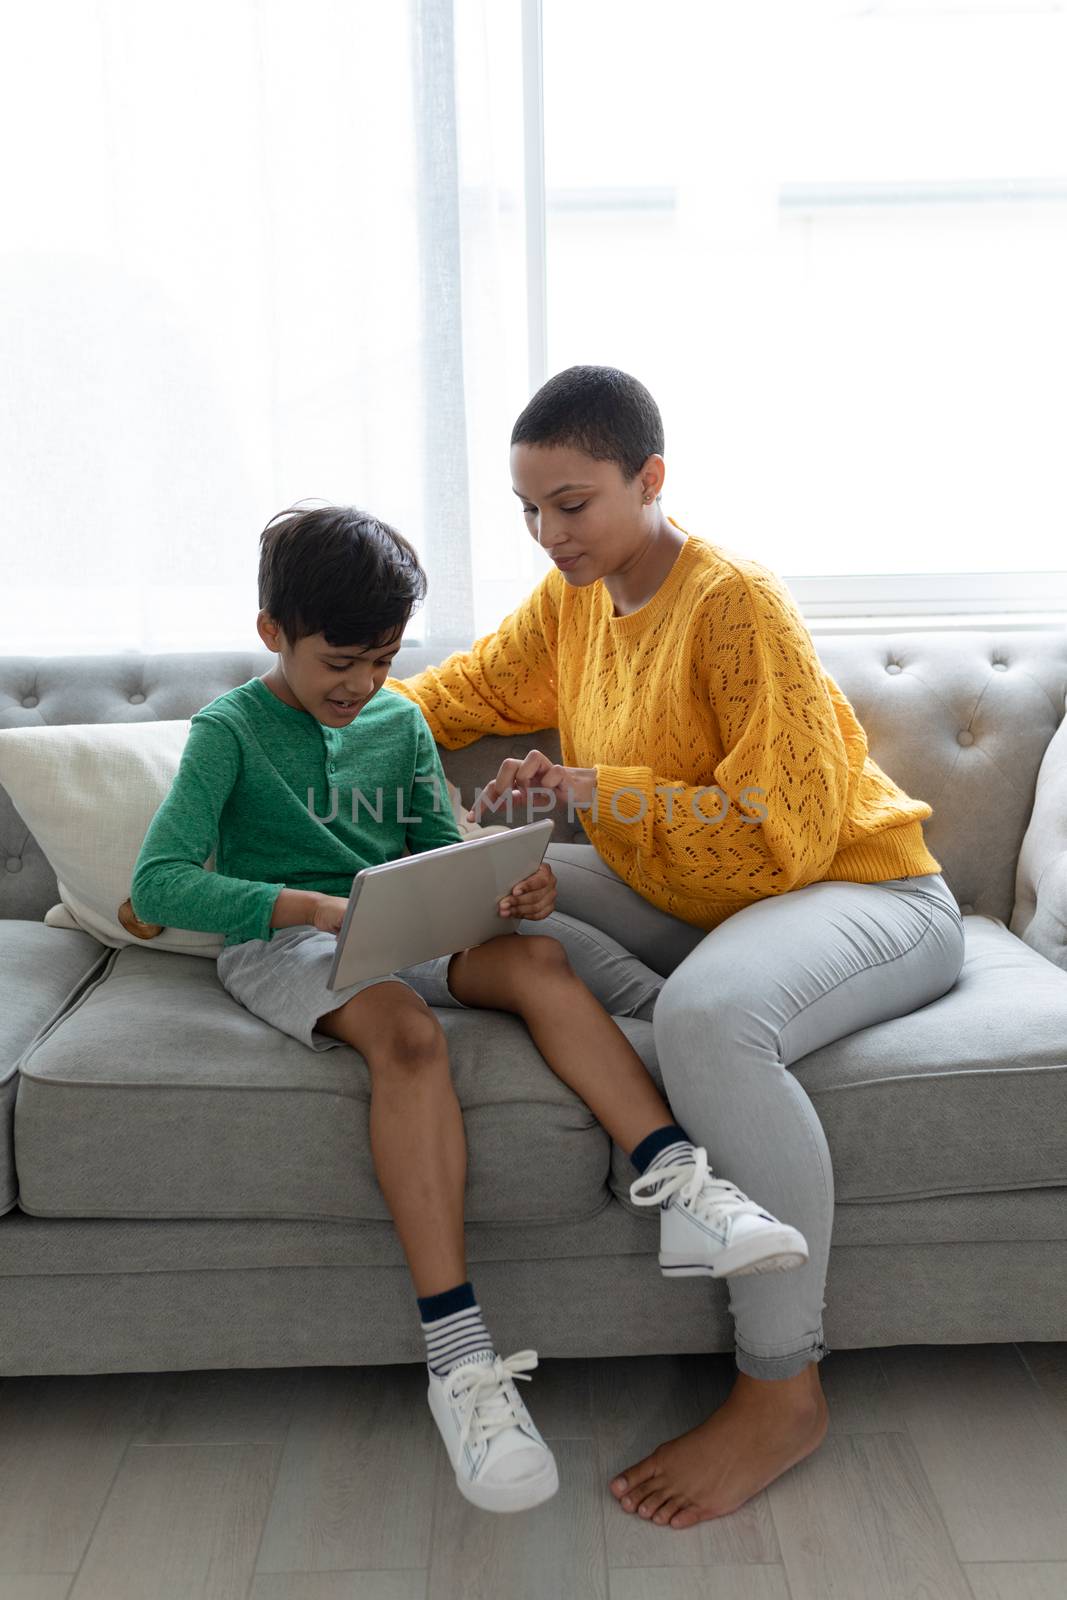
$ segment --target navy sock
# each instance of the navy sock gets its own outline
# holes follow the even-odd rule
[[[631,1153],[630,1159],[641,1175],[660,1166],[695,1158],[694,1148],[685,1130],[675,1123],[670,1123],[654,1131],[644,1138]],[[669,1200],[662,1205],[669,1204]]]
[[[472,1284],[468,1281],[438,1294],[417,1299],[427,1350],[427,1362],[431,1372],[438,1377],[444,1377],[455,1366],[470,1359],[493,1360],[495,1350],[474,1295]]]

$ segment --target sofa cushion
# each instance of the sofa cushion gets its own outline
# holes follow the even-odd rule
[[[32,1041],[62,1015],[86,980],[104,966],[108,952],[87,933],[46,927],[43,923],[18,919],[0,919],[0,1215],[10,1210],[16,1203],[17,1183],[14,1153],[14,1117],[18,1080],[18,1061]]]
[[[1067,968],[1067,720],[1062,722],[1046,750],[1038,775],[1033,808],[1020,850],[1016,879],[1016,900],[1009,927],[1031,947],[1063,968]]]
[[[369,1136],[370,1085],[366,1062],[348,1045],[317,1053],[260,1020],[225,992],[211,963],[186,955],[129,945],[112,953],[101,976],[22,1064],[17,1106],[15,1153],[22,1209],[37,1216],[89,1217],[390,1219],[373,1167]],[[521,1020],[504,1012],[450,1009],[436,1010],[449,1042],[454,1084],[464,1115],[468,1144],[468,1219],[508,1224],[570,1222],[592,1215],[607,1201],[608,1137],[581,1100],[546,1066]],[[626,1034],[651,1050],[651,1023],[625,1019]]]
[[[369,1081],[363,1057],[346,1046],[316,1053],[259,1020],[226,993],[210,965],[195,958],[133,946],[113,952],[95,980],[21,1059],[15,1146],[21,1208],[39,1216],[341,1218],[386,1220],[389,1216],[374,1173],[369,1141]],[[994,918],[966,917],[966,958],[960,978],[950,993],[906,1016],[859,1031],[793,1064],[822,1121],[833,1158],[838,1203],[898,1200],[1067,1184],[1067,975],[1023,944]],[[580,1100],[548,1070],[519,1019],[500,1012],[440,1009],[468,1135],[468,1221],[551,1223],[589,1218],[604,1203],[610,1141]],[[620,1017],[618,1022],[662,1089],[651,1023]],[[610,1187],[627,1208],[634,1170],[625,1150],[610,1146]]]
[[[1025,945],[995,917],[965,916],[965,960],[953,990],[910,1014],[860,1030],[797,1061],[791,1069],[815,1105],[832,1154],[836,1202],[883,1202],[1067,1184],[1067,974]],[[630,1207],[629,1186],[636,1174],[624,1151],[613,1144],[611,1188]]]

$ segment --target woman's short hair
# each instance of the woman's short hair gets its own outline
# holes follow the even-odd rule
[[[627,482],[634,478],[651,454],[663,454],[664,442],[662,418],[651,393],[635,378],[617,368],[577,364],[551,377],[535,394],[515,422],[510,444],[571,445],[598,460],[617,461]]]
[[[283,630],[291,647],[307,636],[322,634],[328,644],[372,646],[386,641],[405,627],[414,608],[426,597],[427,579],[412,545],[391,526],[358,507],[329,505],[309,507],[300,502],[273,516],[260,535],[259,604]]]

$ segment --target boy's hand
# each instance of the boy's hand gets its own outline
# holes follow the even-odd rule
[[[342,897],[320,894],[314,909],[312,923],[316,929],[335,934],[339,934],[346,913],[348,902],[347,897]]]
[[[557,882],[552,868],[543,860],[535,873],[514,886],[510,895],[500,902],[501,915],[538,920],[551,915],[556,902]]]

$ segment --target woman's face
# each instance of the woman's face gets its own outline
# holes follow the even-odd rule
[[[655,499],[666,475],[662,456],[651,455],[640,473],[627,483],[618,462],[596,460],[575,447],[517,444],[510,449],[513,490],[520,500],[528,532],[562,569],[569,584],[582,587],[602,577],[625,570],[661,519]],[[564,565],[565,558],[575,558],[572,565]]]

